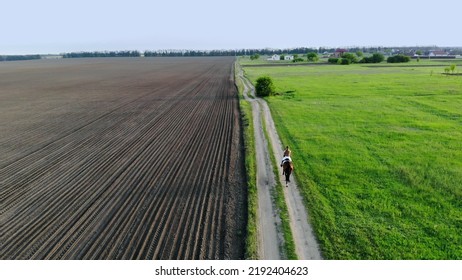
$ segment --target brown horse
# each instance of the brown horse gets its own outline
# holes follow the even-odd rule
[[[288,160],[282,163],[283,173],[285,176],[286,187],[288,187],[288,183],[290,182],[290,176],[294,168],[293,165],[293,163]]]

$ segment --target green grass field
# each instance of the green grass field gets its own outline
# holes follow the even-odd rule
[[[438,64],[450,65],[454,61],[440,62],[402,64],[357,65],[342,66],[338,65],[262,67],[244,67],[246,74],[253,82],[262,75],[268,75],[273,78],[279,95],[267,99],[283,144],[292,147],[295,172],[311,215],[313,224],[325,258],[332,259],[462,259],[462,76],[443,76],[444,68]],[[462,64],[459,59],[457,69],[462,71]]]

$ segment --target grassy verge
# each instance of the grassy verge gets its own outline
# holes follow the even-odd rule
[[[246,252],[246,259],[258,259],[258,243],[257,222],[258,200],[258,196],[256,182],[256,160],[254,134],[254,128],[252,118],[252,113],[250,103],[241,99],[240,103],[243,119],[245,150],[245,165],[248,181],[248,220],[247,229]]]
[[[295,249],[295,245],[290,225],[290,219],[282,185],[279,179],[279,169],[276,163],[278,162],[272,152],[271,144],[269,143],[270,139],[266,128],[265,122],[262,117],[263,130],[266,138],[267,139],[268,151],[270,151],[270,157],[272,165],[273,171],[276,181],[276,185],[274,189],[273,196],[276,203],[277,210],[281,220],[281,226],[284,239],[283,246],[282,250],[287,259],[292,260],[297,260],[298,258]]]
[[[241,80],[237,76],[238,66],[236,62],[235,67],[235,82],[238,89],[240,102],[239,100],[242,121],[245,152],[245,165],[247,178],[248,192],[248,215],[246,241],[246,253],[245,258],[254,260],[258,259],[258,243],[257,222],[258,200],[258,196],[256,182],[256,156],[255,151],[254,128],[252,116],[252,109],[250,103],[244,100],[243,99],[243,93],[244,87]]]
[[[325,257],[331,259],[462,259],[462,141],[462,76],[442,76],[443,68],[439,65],[412,68],[408,65],[388,67],[368,67],[360,65],[341,66],[333,65],[318,67],[270,67],[246,68],[246,74],[253,82],[261,75],[271,75],[280,95],[267,99],[282,142],[291,146],[297,170],[297,180],[312,217],[313,226]]]

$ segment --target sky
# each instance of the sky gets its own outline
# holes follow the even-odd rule
[[[380,46],[462,46],[462,4],[459,0],[427,1],[386,0],[382,1],[346,0],[287,0],[283,1],[241,0],[228,1],[214,0],[133,0],[127,1],[109,0],[39,0],[9,0],[0,4],[0,54],[54,54],[66,52],[117,50],[193,49],[198,50],[267,48]]]

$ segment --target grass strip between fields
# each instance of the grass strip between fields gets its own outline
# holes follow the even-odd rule
[[[258,259],[258,243],[257,222],[258,200],[258,195],[256,183],[256,156],[255,151],[254,128],[250,103],[241,99],[240,104],[242,115],[242,120],[244,131],[245,161],[245,165],[248,181],[248,215],[247,228],[246,251],[246,259]]]
[[[251,104],[243,99],[243,93],[244,87],[241,80],[237,76],[236,70],[238,66],[236,62],[235,67],[235,81],[238,91],[239,100],[244,139],[245,159],[245,166],[247,179],[248,209],[247,231],[246,238],[245,258],[255,260],[259,259],[258,252],[258,241],[257,222],[258,200],[258,195],[256,183],[256,155],[255,148],[254,129]]]

